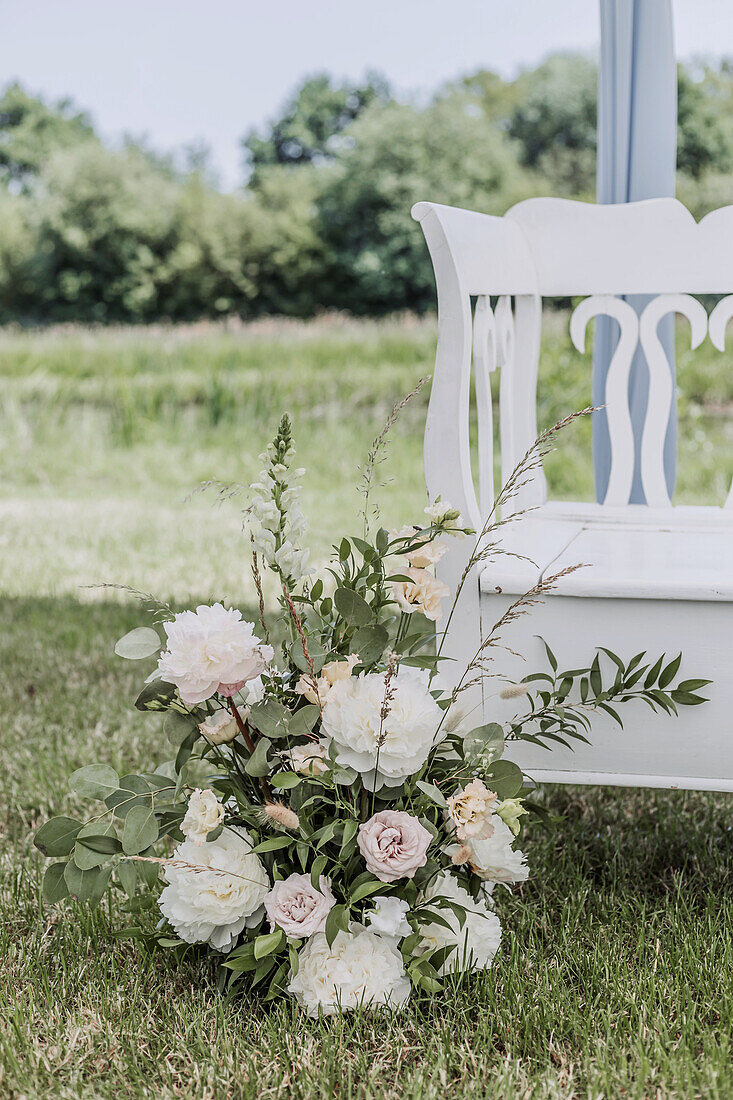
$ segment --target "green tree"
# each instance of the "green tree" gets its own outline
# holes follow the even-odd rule
[[[434,285],[431,266],[420,230],[410,216],[411,205],[420,200],[431,200],[499,214],[514,202],[536,192],[536,183],[518,164],[510,143],[499,129],[485,119],[466,112],[460,100],[447,99],[422,110],[401,104],[374,105],[348,129],[349,144],[330,168],[319,203],[323,237],[332,258],[325,296],[329,304],[361,313],[380,312],[406,308],[422,310],[434,306]]]
[[[333,157],[340,147],[339,139],[348,126],[371,104],[388,100],[390,96],[388,84],[380,75],[370,74],[362,85],[349,82],[334,83],[328,74],[318,74],[305,80],[284,107],[280,116],[271,123],[263,135],[253,129],[242,141],[247,163],[255,179],[262,168],[274,165],[294,166],[320,163]]]
[[[67,99],[48,104],[43,98],[31,96],[18,83],[7,86],[0,98],[0,181],[17,189],[27,189],[53,153],[94,139],[95,135],[88,116],[79,110]]]

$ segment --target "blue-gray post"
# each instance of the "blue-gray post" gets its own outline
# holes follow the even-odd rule
[[[600,0],[601,30],[598,105],[597,202],[616,203],[675,195],[677,88],[671,0]],[[635,465],[631,503],[646,503],[640,477],[640,455],[641,437],[648,396],[647,365],[641,349],[637,349],[630,374],[629,397],[635,441]],[[596,324],[593,375],[593,405],[603,405],[608,365],[618,337],[618,325],[608,317],[598,317]],[[593,441],[596,498],[603,501],[610,471],[610,445],[605,411],[594,414]],[[665,443],[665,471],[670,497],[675,489],[677,454],[676,405],[673,401]],[[660,323],[659,332],[674,374],[674,318],[669,316]],[[628,300],[639,313],[649,298],[631,295]]]

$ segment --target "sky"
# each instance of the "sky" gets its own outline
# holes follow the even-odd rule
[[[17,79],[33,92],[53,97],[70,96],[91,114],[102,135],[113,142],[124,133],[147,138],[155,148],[168,151],[201,139],[209,145],[222,187],[233,188],[244,180],[239,140],[246,131],[272,117],[300,78],[324,69],[339,77],[359,78],[370,68],[384,72],[399,94],[420,96],[450,79],[485,66],[507,77],[558,49],[596,51],[600,32],[597,0],[371,0],[354,4],[351,0],[53,0],[0,0],[0,84]],[[733,0],[673,0],[677,56],[733,54]]]

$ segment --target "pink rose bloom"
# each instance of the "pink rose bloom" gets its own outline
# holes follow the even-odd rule
[[[331,890],[329,881],[324,876],[320,876],[320,890],[316,890],[311,883],[310,876],[305,874],[291,874],[287,879],[276,882],[263,901],[273,932],[277,925],[290,937],[305,938],[323,930],[330,910],[335,904],[335,898]]]
[[[370,872],[383,882],[392,882],[402,878],[412,878],[417,870],[427,862],[427,850],[432,839],[432,835],[417,818],[403,811],[384,810],[375,814],[364,824],[360,825],[358,833],[358,844]]]

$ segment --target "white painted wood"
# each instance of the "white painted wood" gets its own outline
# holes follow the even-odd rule
[[[607,295],[594,295],[583,300],[571,315],[570,334],[575,346],[582,354],[585,350],[585,330],[590,319],[601,314],[612,317],[619,323],[620,335],[608,369],[605,391],[605,402],[611,449],[611,466],[604,504],[613,505],[628,504],[631,494],[634,465],[634,442],[628,395],[629,377],[639,333],[638,317],[634,309],[622,299]]]
[[[496,319],[488,295],[482,295],[477,298],[474,314],[473,339],[473,357],[478,426],[479,496],[480,514],[486,517],[494,506],[494,481],[493,470],[494,462],[493,415],[490,376],[496,369],[498,356]]]
[[[610,717],[599,715],[594,721],[590,746],[578,742],[573,752],[558,746],[549,751],[524,743],[508,746],[506,754],[539,781],[673,787],[708,790],[733,790],[733,721],[729,683],[731,620],[731,603],[721,602],[660,600],[640,602],[634,599],[552,596],[532,611],[531,630],[521,619],[508,628],[503,639],[510,648],[522,651],[525,661],[502,651],[497,658],[496,673],[517,681],[531,670],[547,667],[542,645],[535,634],[548,639],[563,670],[589,664],[596,646],[603,645],[626,657],[646,649],[651,655],[667,654],[670,660],[683,650],[681,676],[713,678],[714,685],[702,692],[710,701],[697,707],[682,707],[677,718],[654,713],[644,704],[629,704],[620,711],[624,724],[623,731]],[[499,699],[500,680],[489,680],[484,715],[503,722],[522,710],[521,702]],[[511,598],[495,596],[482,600],[482,614],[486,622],[495,622]]]
[[[729,295],[721,300],[714,308],[709,319],[709,331],[711,340],[715,347],[722,352],[725,352],[726,334],[726,327],[728,322],[733,316],[733,295]],[[726,508],[733,510],[733,480],[728,495],[725,505]]]
[[[707,316],[703,307],[697,300],[686,294],[664,294],[653,299],[643,310],[639,325],[640,341],[649,367],[649,395],[641,446],[641,477],[647,503],[653,507],[667,506],[671,505],[664,470],[664,445],[673,395],[672,378],[664,348],[658,334],[658,325],[662,318],[672,312],[678,312],[690,320],[692,349],[698,347],[705,337],[707,328]]]
[[[733,790],[733,678],[730,673],[733,626],[733,508],[671,507],[663,474],[664,431],[673,391],[656,329],[662,316],[676,310],[690,320],[694,348],[704,339],[707,317],[692,294],[727,294],[710,315],[710,336],[717,349],[724,350],[726,325],[733,315],[733,205],[711,213],[698,224],[681,204],[671,198],[610,207],[553,199],[531,199],[499,218],[422,202],[412,211],[425,233],[436,274],[439,314],[438,349],[425,438],[425,467],[430,499],[448,498],[479,531],[494,499],[489,374],[499,367],[502,474],[504,481],[537,436],[536,412],[542,297],[583,296],[570,324],[573,341],[582,351],[588,320],[602,312],[616,318],[622,331],[609,372],[606,395],[612,444],[612,475],[604,504],[549,501],[541,470],[503,512],[503,519],[528,507],[534,511],[505,526],[504,546],[513,554],[488,562],[478,578],[467,584],[451,625],[446,649],[459,671],[509,603],[545,575],[586,559],[591,567],[569,574],[534,615],[530,632],[521,620],[511,627],[506,643],[526,654],[526,664],[508,652],[497,660],[497,674],[515,679],[544,664],[535,633],[543,634],[567,668],[591,661],[595,646],[606,645],[628,657],[645,647],[652,655],[684,649],[683,676],[711,677],[710,702],[699,708],[683,708],[677,721],[639,708],[621,732],[602,719],[593,732],[593,745],[550,754],[524,744],[511,751],[524,768],[545,780]],[[650,401],[642,438],[642,475],[649,506],[629,505],[632,445],[627,395],[629,368],[637,336],[635,313],[617,295],[654,295],[637,327],[650,369]],[[478,501],[473,486],[468,429],[472,350],[480,420]],[[454,588],[472,549],[457,542],[440,565],[440,577]],[[491,678],[475,703],[489,721],[501,717],[503,707]],[[480,296],[474,320],[470,297]],[[491,317],[489,296],[500,298]]]

